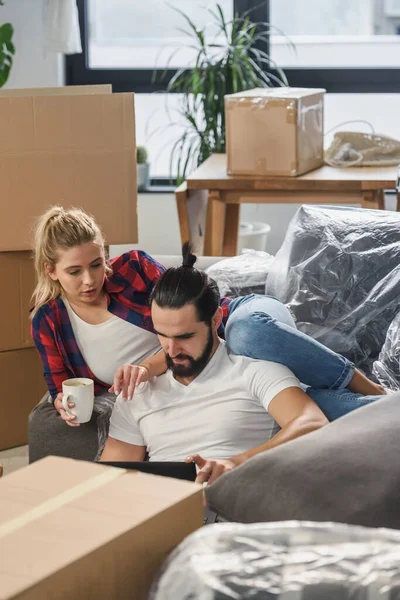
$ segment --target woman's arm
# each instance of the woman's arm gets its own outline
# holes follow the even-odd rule
[[[56,343],[54,333],[48,321],[47,316],[38,312],[33,319],[31,326],[31,333],[35,346],[39,353],[42,362],[45,380],[53,402],[56,398],[58,393],[62,392],[62,382],[70,377],[70,374],[66,371],[64,362]]]
[[[109,390],[117,395],[122,392],[122,399],[131,400],[136,386],[154,377],[161,375],[167,370],[167,367],[164,350],[160,350],[158,353],[147,359],[138,365],[124,365],[118,368],[115,374],[113,384]]]
[[[156,377],[166,372],[167,366],[164,350],[160,350],[158,353],[145,360],[137,366],[147,369],[149,375],[149,379],[153,377]]]

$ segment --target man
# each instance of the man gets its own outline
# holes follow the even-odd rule
[[[109,434],[101,459],[105,461],[142,461],[147,451],[150,461],[194,461],[200,470],[196,481],[212,483],[222,474],[234,468],[255,455],[324,426],[329,421],[311,398],[303,391],[294,375],[283,365],[230,354],[217,333],[222,320],[218,287],[206,274],[192,267],[196,259],[186,246],[182,267],[167,270],[161,277],[153,292],[151,306],[153,323],[166,356],[168,371],[157,378],[139,385],[131,402],[117,398],[111,418]],[[277,423],[281,430],[274,435]]]

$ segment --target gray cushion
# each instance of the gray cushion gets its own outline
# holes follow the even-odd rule
[[[226,519],[245,523],[292,520],[333,521],[367,526],[386,527],[400,529],[400,392],[356,410],[321,429],[257,456],[222,477],[206,489],[206,496],[210,507]]]
[[[66,457],[91,461],[95,459],[98,449],[97,416],[94,414],[90,422],[82,425],[76,428],[69,427],[62,419],[52,404],[47,401],[42,401],[33,409],[29,417],[28,426],[29,458],[30,463],[50,455]]]

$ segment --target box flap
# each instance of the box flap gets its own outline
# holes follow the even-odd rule
[[[101,85],[71,86],[63,86],[47,88],[32,88],[10,89],[0,89],[0,97],[11,97],[34,96],[38,96],[81,95],[104,94],[112,94],[112,84],[103,84]]]
[[[97,94],[89,95],[18,97],[0,97],[0,207],[3,217],[0,223],[0,251],[29,249],[32,245],[32,229],[36,218],[54,204],[61,204],[66,207],[77,206],[94,215],[105,235],[108,244],[137,243],[137,214],[136,155],[134,113],[134,94]]]
[[[264,98],[287,99],[299,99],[307,96],[326,93],[326,90],[321,88],[303,88],[281,87],[275,88],[256,88],[233,94],[226,95],[225,97],[229,103],[231,100],[235,101],[241,98]]]

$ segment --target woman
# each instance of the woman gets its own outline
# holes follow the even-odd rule
[[[149,308],[150,294],[164,268],[143,251],[132,251],[107,262],[102,233],[93,218],[80,210],[54,206],[38,220],[35,236],[35,264],[37,283],[32,300],[32,337],[41,357],[51,402],[41,402],[30,416],[29,429],[30,461],[51,454],[93,459],[98,451],[96,418],[72,434],[65,425],[79,427],[62,407],[62,381],[73,377],[89,377],[95,381],[95,394],[99,403],[102,398],[110,402],[111,393],[121,391],[130,398],[137,383],[164,372],[166,367],[157,337],[154,333]],[[277,299],[261,296],[249,296],[233,300],[222,299],[227,342],[233,352],[286,364],[304,384],[319,389],[321,402],[332,402],[332,390],[346,388],[360,394],[380,395],[381,388],[369,380],[348,361],[297,330],[286,308]],[[354,406],[339,406],[337,417],[364,402],[360,398]]]

